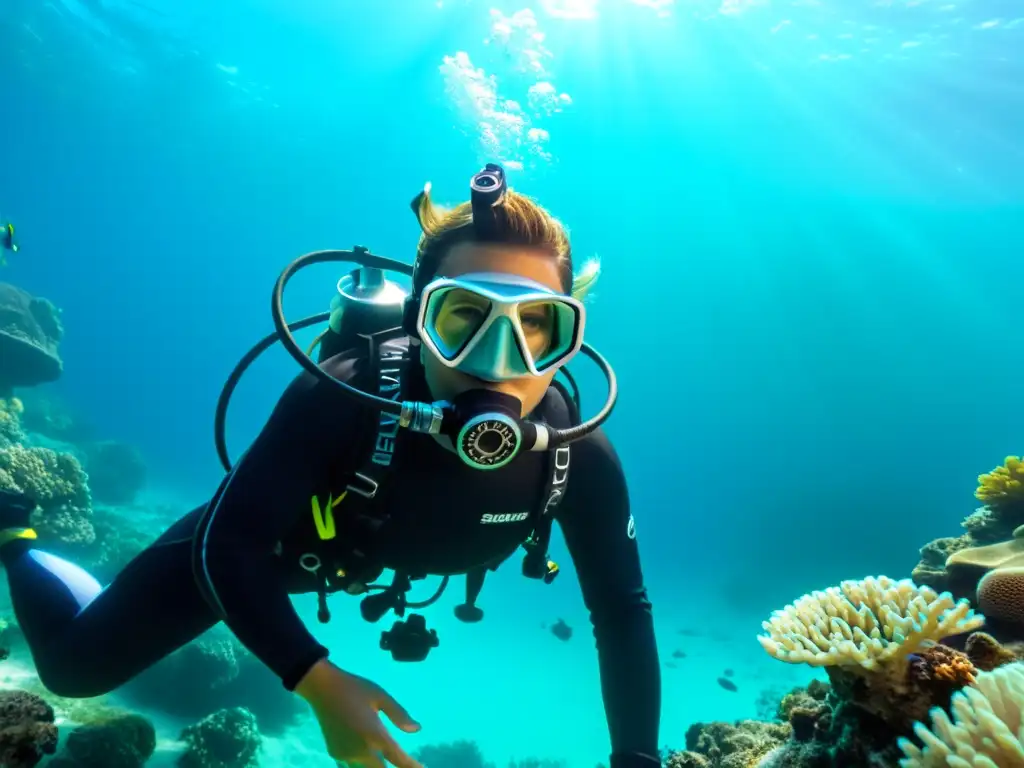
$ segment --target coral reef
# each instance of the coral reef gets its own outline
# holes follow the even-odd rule
[[[898,663],[907,656],[944,637],[981,626],[982,618],[976,615],[966,601],[955,602],[949,593],[939,594],[927,586],[918,586],[908,579],[897,581],[882,575],[857,581],[849,580],[823,591],[816,591],[777,611],[761,626],[769,634],[759,636],[759,641],[769,654],[782,661],[820,666],[850,665],[872,671],[891,663]]]
[[[17,491],[27,494],[39,505],[31,522],[45,545],[56,544],[88,545],[95,540],[95,532],[92,526],[92,500],[87,476],[76,458],[71,453],[59,453],[46,447],[29,447],[22,444],[25,436],[21,429],[20,419],[23,409],[19,399],[0,400],[0,489]]]
[[[27,494],[40,505],[31,522],[44,542],[48,539],[71,544],[86,545],[94,542],[95,532],[91,524],[92,502],[86,476],[77,459],[70,454],[56,452],[48,448],[31,447],[15,444],[0,450],[0,488],[19,491]]]
[[[979,575],[963,569],[948,571],[946,567],[947,560],[959,551],[973,546],[973,541],[968,533],[955,537],[943,537],[927,543],[920,550],[920,561],[912,571],[910,577],[915,583],[926,585],[940,592],[948,590],[954,597],[972,599]]]
[[[1016,662],[979,674],[974,685],[954,695],[950,708],[952,717],[941,708],[935,708],[931,714],[931,725],[915,724],[914,732],[922,747],[907,738],[900,739],[899,745],[905,757],[899,761],[901,768],[948,768],[954,766],[985,768],[1024,768],[1024,663]]]
[[[453,742],[425,745],[413,754],[414,758],[422,764],[431,768],[494,768],[493,764],[486,761],[477,742],[468,740],[458,740]]]
[[[826,667],[832,687],[844,702],[852,703],[897,729],[925,716],[932,706],[945,704],[954,691],[973,680],[974,668],[966,655],[937,643],[945,637],[980,628],[985,619],[974,613],[967,601],[954,601],[949,593],[939,594],[928,587],[880,576],[857,581],[845,581],[839,586],[811,593],[772,615],[762,626],[768,633],[757,638],[768,653],[781,661]]]
[[[141,674],[119,690],[136,705],[182,718],[199,719],[217,710],[244,707],[254,713],[265,733],[276,733],[289,726],[305,710],[302,700],[281,687],[279,679],[245,649],[229,631],[218,626],[199,639],[183,647]]]
[[[216,712],[184,730],[180,737],[187,745],[186,751],[179,757],[178,764],[181,768],[255,768],[258,763],[257,757],[262,744],[262,738],[257,727],[256,718],[246,709],[238,707]]]
[[[992,636],[983,632],[974,632],[967,639],[965,646],[965,652],[977,670],[982,671],[991,671],[1003,665],[1024,659],[1024,643],[1019,642],[1002,645]]]
[[[146,717],[132,713],[120,713],[104,721],[78,727],[69,734],[64,751],[49,764],[54,768],[142,768],[155,751],[156,743],[156,733],[153,725]]]
[[[7,448],[14,444],[19,444],[24,441],[25,436],[21,426],[21,417],[24,411],[24,406],[20,399],[12,397],[4,399],[0,397],[0,449]]]
[[[978,607],[990,621],[1012,626],[1017,637],[1024,637],[1024,524],[1013,530],[1008,540],[987,544],[962,548],[950,554],[944,566],[949,580],[959,578],[965,584],[970,584],[972,594]]]
[[[84,448],[84,465],[89,477],[89,483],[94,499],[99,502],[112,505],[125,505],[133,503],[146,482],[146,467],[140,452],[136,447],[118,441],[104,440],[86,444]]]
[[[766,723],[742,721],[733,725],[718,723],[692,726],[686,734],[686,750],[664,754],[664,764],[678,768],[850,768],[893,768],[899,755],[895,735],[882,721],[858,707],[845,704],[826,682],[814,681],[806,688],[796,688],[779,701],[777,715],[784,722]]]
[[[975,497],[984,504],[961,522],[967,532],[957,537],[944,537],[928,543],[921,550],[921,559],[911,575],[915,582],[926,584],[938,590],[948,590],[955,596],[974,600],[979,582],[992,569],[1024,568],[1024,541],[1015,543],[1016,539],[1024,537],[1024,462],[1017,456],[1008,456],[1002,465],[979,477]],[[1004,571],[995,579],[1012,586],[1024,580],[1024,575]],[[994,600],[996,608],[985,615],[998,620],[1003,618],[999,600]],[[1014,554],[1022,556],[1016,563],[1006,561]]]
[[[41,698],[24,690],[0,691],[0,764],[6,768],[33,768],[47,755],[51,755],[56,751],[58,736],[53,709]]]
[[[751,722],[696,724],[686,734],[686,751],[668,752],[663,762],[673,768],[894,768],[1024,768],[1024,643],[1004,647],[993,636],[976,630],[984,620],[966,602],[913,583],[876,577],[809,594],[771,616],[758,640],[769,654],[784,661],[824,667],[830,683],[819,681],[791,691],[780,698],[773,723]],[[941,642],[945,637],[969,632],[963,653]]]
[[[1012,529],[1024,523],[1024,463],[1018,456],[1008,456],[1002,465],[978,477],[978,485],[975,495],[996,517],[1005,518],[1002,523]]]
[[[769,723],[747,720],[734,725],[722,722],[696,723],[688,729],[686,735],[686,751],[681,753],[669,753],[665,759],[669,765],[684,766],[698,766],[705,765],[709,768],[755,768],[763,758],[788,740],[791,732],[791,726],[785,723]]]
[[[0,396],[7,397],[11,395],[14,387],[29,387],[57,380],[62,373],[63,365],[58,353],[58,348],[63,332],[58,309],[48,300],[34,297],[21,289],[8,283],[0,283]]]

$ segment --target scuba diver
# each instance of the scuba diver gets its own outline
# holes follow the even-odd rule
[[[18,244],[15,239],[15,228],[12,222],[0,224],[0,266],[6,266],[6,255],[4,251],[18,252],[19,248]]]
[[[297,258],[281,273],[271,297],[276,332],[255,346],[232,373],[217,409],[217,449],[228,473],[211,499],[176,522],[104,588],[78,566],[37,548],[29,517],[36,504],[24,495],[9,492],[0,501],[0,558],[6,569],[15,613],[44,686],[61,697],[92,697],[111,691],[222,621],[252,653],[311,705],[332,758],[371,767],[421,768],[391,736],[379,713],[408,734],[421,727],[383,688],[353,672],[316,640],[293,608],[289,594],[316,593],[321,623],[330,619],[326,596],[336,592],[362,596],[361,617],[374,623],[392,611],[397,618],[379,643],[397,661],[422,661],[440,641],[418,610],[435,601],[452,576],[465,576],[465,599],[454,610],[464,623],[483,619],[477,601],[486,575],[523,547],[522,574],[549,584],[559,573],[547,550],[554,520],[562,530],[594,628],[611,747],[610,768],[655,768],[660,765],[658,746],[661,694],[659,659],[623,469],[601,425],[612,411],[618,393],[613,370],[583,339],[585,312],[581,299],[597,278],[596,262],[574,273],[569,240],[561,224],[532,200],[508,189],[502,168],[491,163],[471,179],[471,200],[447,211],[433,205],[428,184],[412,203],[422,231],[413,267],[365,250],[316,252]],[[305,370],[286,389],[254,442],[233,466],[223,442],[224,413],[237,378],[262,351],[280,341]],[[329,261],[350,261],[362,266],[341,279],[331,312],[289,324],[281,313],[284,287],[299,268]],[[607,401],[595,416],[581,422],[578,392],[564,365],[580,352],[598,365],[608,381]],[[435,595],[418,603],[406,598],[413,582],[428,576],[443,577]],[[306,353],[291,333],[327,319],[328,325]],[[393,269],[412,276],[409,292],[383,276]],[[391,585],[375,583],[385,569],[394,573]],[[574,391],[554,378],[561,371]],[[319,344],[319,361],[307,356]]]

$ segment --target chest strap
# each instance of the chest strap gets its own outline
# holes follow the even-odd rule
[[[311,510],[316,531],[322,546],[318,554],[304,555],[300,565],[317,578],[318,620],[326,624],[330,619],[327,598],[328,591],[341,589],[353,595],[385,587],[369,584],[384,570],[374,564],[367,554],[357,549],[344,548],[344,567],[338,567],[337,557],[341,551],[333,541],[338,537],[334,511],[342,503],[357,507],[344,514],[358,516],[360,525],[372,535],[386,520],[384,505],[380,503],[381,492],[393,467],[399,426],[397,416],[370,411],[357,439],[359,446],[365,446],[359,470],[342,469],[350,476],[345,488],[337,497],[330,494],[323,504],[317,496],[311,498]],[[400,399],[409,361],[409,354],[405,334],[396,329],[367,337],[368,347],[367,359],[371,368],[369,379],[379,396],[395,400]]]
[[[546,481],[532,515],[534,523],[533,532],[523,545],[526,552],[522,565],[522,574],[529,578],[541,580],[546,584],[552,583],[560,571],[558,564],[550,559],[549,552],[551,533],[556,511],[567,490],[571,460],[570,446],[566,445],[546,452]],[[483,611],[476,604],[488,571],[497,569],[501,562],[471,570],[467,575],[465,602],[455,607],[456,618],[467,623],[474,623],[483,619]]]

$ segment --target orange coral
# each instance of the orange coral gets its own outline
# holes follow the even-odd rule
[[[936,680],[954,684],[959,687],[974,683],[976,670],[968,658],[958,655],[936,665],[933,671],[933,675]]]
[[[977,670],[971,660],[967,655],[948,646],[937,644],[919,653],[910,665],[910,678],[922,692],[937,694],[940,703],[952,691],[974,683]]]

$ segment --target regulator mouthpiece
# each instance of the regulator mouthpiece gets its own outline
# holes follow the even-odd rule
[[[522,448],[531,448],[537,432],[521,419],[522,404],[516,397],[485,389],[474,389],[463,393],[456,397],[446,410],[443,432],[450,438],[457,453],[464,463],[479,469],[498,469],[512,460]]]

